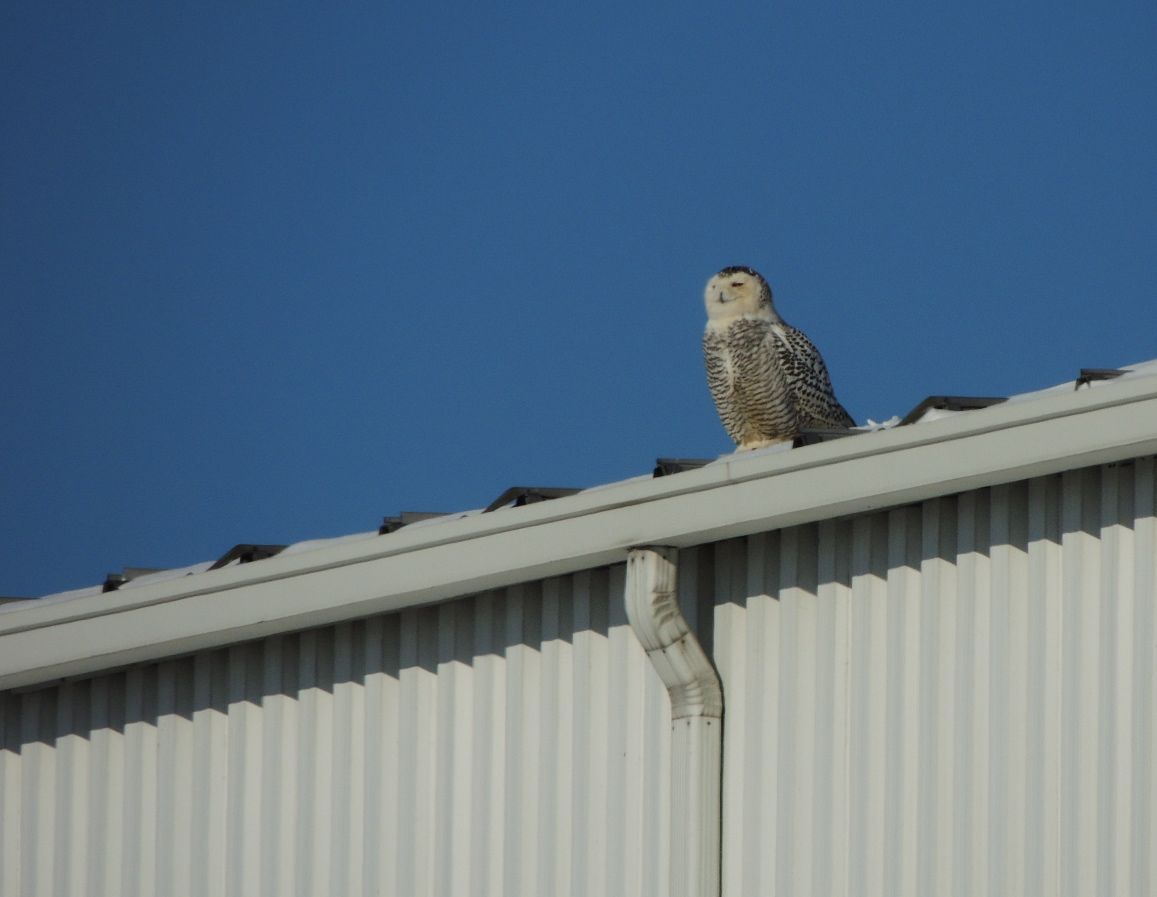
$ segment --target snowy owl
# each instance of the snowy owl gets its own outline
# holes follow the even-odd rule
[[[803,428],[841,428],[854,426],[854,421],[836,399],[824,361],[816,348],[803,332],[788,325],[775,310],[772,292],[767,282],[756,270],[746,267],[726,267],[708,281],[704,295],[708,318],[703,343],[708,384],[724,427],[740,450],[759,448],[792,439]]]

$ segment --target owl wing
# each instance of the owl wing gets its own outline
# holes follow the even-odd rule
[[[799,413],[801,427],[855,427],[855,422],[836,398],[826,365],[818,349],[803,332],[788,325],[782,325],[783,335],[780,352],[790,388],[794,396]]]

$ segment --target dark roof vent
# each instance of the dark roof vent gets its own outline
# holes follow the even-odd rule
[[[379,535],[392,533],[410,524],[425,520],[446,516],[444,512],[420,512],[404,511],[395,516],[385,516],[379,530]]]
[[[126,583],[143,576],[162,571],[165,568],[139,567],[125,567],[121,573],[108,573],[102,586],[102,594],[117,590]]]
[[[483,513],[491,512],[509,506],[520,507],[525,505],[572,495],[581,490],[575,488],[539,487],[519,487],[515,486],[508,489],[486,507]]]
[[[821,443],[859,434],[863,431],[841,427],[839,428],[803,428],[793,441],[793,447],[797,448]]]
[[[226,566],[235,560],[242,564],[273,557],[282,551],[287,546],[281,545],[273,545],[242,543],[235,546],[210,566],[209,570],[215,570]]]
[[[1006,397],[951,396],[941,395],[927,397],[901,420],[900,425],[905,425],[915,423],[929,410],[965,411],[978,410],[1002,403],[1006,401]]]
[[[652,474],[654,478],[671,475],[700,468],[710,463],[710,459],[659,458],[658,458]]]
[[[1076,378],[1074,389],[1079,390],[1082,385],[1089,386],[1094,381],[1114,379],[1127,372],[1127,369],[1115,369],[1081,368],[1077,380]]]

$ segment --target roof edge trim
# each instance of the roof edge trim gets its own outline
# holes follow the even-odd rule
[[[548,502],[317,550],[75,601],[25,607],[0,615],[0,689],[25,685],[431,602],[625,560],[630,546],[656,544],[684,547],[1100,463],[1157,453],[1157,377],[1144,377],[1093,390],[1004,405],[916,427],[872,433],[790,452],[734,455],[704,468],[654,480],[634,481]]]

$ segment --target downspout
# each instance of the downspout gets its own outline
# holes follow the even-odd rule
[[[677,548],[648,546],[629,549],[627,564],[625,598],[628,621],[668,691],[672,708],[670,887],[671,897],[719,897],[721,876],[722,686],[716,671],[679,608],[677,584]]]

